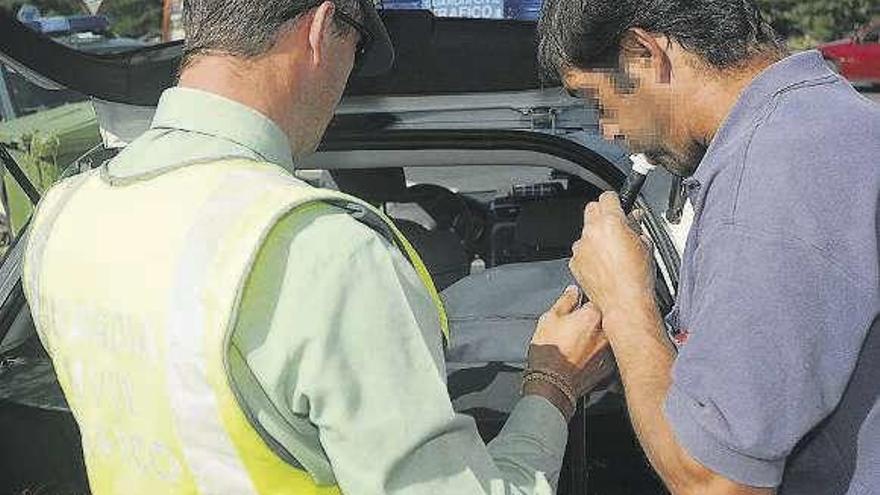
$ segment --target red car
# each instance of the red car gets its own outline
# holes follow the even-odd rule
[[[880,21],[876,21],[860,30],[851,38],[837,41],[822,45],[818,48],[833,67],[845,77],[856,84],[865,84],[880,85]]]

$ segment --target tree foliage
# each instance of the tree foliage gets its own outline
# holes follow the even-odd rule
[[[768,19],[777,31],[785,38],[800,38],[813,43],[832,40],[847,36],[876,17],[880,15],[880,0],[757,0]]]
[[[110,18],[113,32],[118,35],[139,38],[161,35],[162,14],[163,0],[105,0],[99,11]]]

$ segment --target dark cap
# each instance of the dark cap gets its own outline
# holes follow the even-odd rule
[[[394,50],[388,32],[371,0],[359,0],[363,14],[362,22],[371,38],[365,47],[357,72],[357,76],[376,76],[387,72],[392,66],[395,56]]]

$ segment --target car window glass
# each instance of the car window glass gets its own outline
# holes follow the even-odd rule
[[[337,189],[368,201],[384,209],[423,256],[436,284],[441,290],[477,271],[509,264],[539,262],[569,258],[572,244],[581,233],[583,206],[602,192],[598,188],[578,178],[544,167],[514,166],[447,166],[374,169],[367,171],[342,169],[330,171],[297,170],[298,177],[316,186]]]
[[[91,53],[116,53],[151,45],[183,39],[182,12],[183,0],[0,0],[0,6],[17,17],[20,22],[60,43]],[[373,0],[378,9],[399,10],[429,10],[439,17],[534,20],[539,17],[542,0]]]
[[[9,153],[36,189],[42,193],[58,180],[64,170],[78,158],[102,142],[94,109],[84,95],[67,89],[52,90],[41,87],[6,65],[0,63],[0,143]],[[0,254],[4,253],[14,238],[26,224],[33,210],[33,205],[21,186],[4,165],[0,185]]]
[[[4,111],[4,120],[10,120],[15,117],[22,117],[68,104],[87,100],[85,96],[77,92],[68,89],[56,90],[45,89],[33,83],[9,66],[0,64],[0,69],[5,85],[5,91],[8,96],[9,106],[7,110],[8,114]]]
[[[16,17],[19,21],[33,30],[51,38],[60,43],[90,53],[112,53],[121,52],[166,41],[163,20],[172,13],[163,11],[163,0],[0,0],[0,6]]]
[[[876,43],[880,42],[880,26],[866,33],[863,38],[863,43]]]

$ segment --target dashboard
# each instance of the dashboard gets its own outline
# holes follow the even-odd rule
[[[302,178],[316,186],[337,189],[370,202],[383,209],[394,220],[420,253],[441,291],[476,270],[508,264],[534,262],[567,258],[582,229],[583,207],[601,194],[602,190],[580,178],[544,167],[502,166],[452,166],[373,169],[339,169]]]

